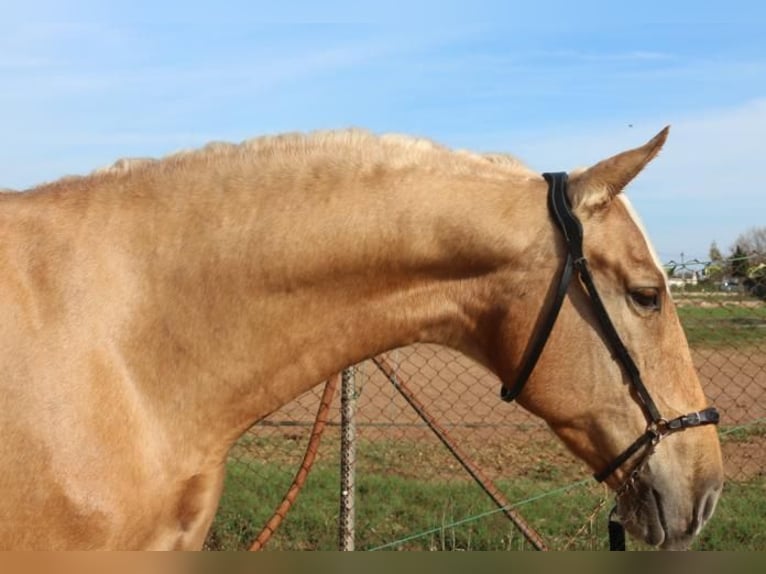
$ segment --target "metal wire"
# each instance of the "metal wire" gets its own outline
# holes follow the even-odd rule
[[[460,526],[486,518],[495,514],[520,507],[547,497],[563,493],[570,490],[590,483],[593,479],[589,478],[543,493],[527,498],[511,504],[475,515],[437,527],[433,528],[401,538],[396,540],[367,550],[374,551],[382,550],[400,545],[441,531],[447,528],[451,528]]]
[[[548,549],[540,534],[525,521],[521,515],[513,510],[505,497],[493,482],[481,472],[479,468],[457,444],[452,440],[447,432],[427,411],[424,405],[420,402],[402,379],[396,373],[382,356],[373,358],[374,364],[380,369],[461,465],[533,546],[537,550],[544,551]]]

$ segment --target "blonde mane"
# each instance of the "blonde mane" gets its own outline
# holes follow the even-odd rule
[[[198,149],[179,151],[159,159],[147,158],[123,158],[106,167],[99,168],[85,176],[68,176],[63,180],[94,180],[153,172],[172,173],[179,170],[188,171],[212,165],[235,168],[239,165],[282,165],[293,169],[325,162],[330,169],[387,169],[394,170],[415,168],[458,176],[475,174],[480,171],[484,177],[508,177],[509,173],[524,176],[535,174],[520,161],[511,155],[495,153],[481,154],[463,150],[453,150],[429,140],[398,134],[376,135],[360,128],[337,131],[319,131],[306,134],[300,133],[257,137],[238,144],[214,141]]]
[[[237,144],[219,143],[157,159],[124,159],[88,175],[64,178],[27,193],[0,192],[0,489],[0,550],[201,549],[221,500],[227,460],[236,439],[256,423],[350,365],[417,342],[449,347],[479,361],[506,388],[514,388],[540,331],[548,342],[518,402],[545,421],[570,450],[618,491],[616,516],[645,543],[685,548],[713,513],[724,479],[718,435],[713,427],[678,433],[655,450],[653,441],[672,428],[645,417],[646,407],[626,362],[617,365],[608,333],[598,322],[577,280],[556,295],[556,283],[572,262],[546,202],[545,181],[511,156],[451,150],[426,139],[351,130],[264,137]],[[625,337],[646,386],[664,413],[702,413],[706,402],[682,328],[644,234],[617,195],[661,148],[666,129],[644,146],[615,155],[572,178],[569,198],[583,228],[584,250],[615,331]],[[562,301],[553,330],[542,330],[539,324],[555,305],[554,297]],[[637,436],[635,457],[619,454]]]

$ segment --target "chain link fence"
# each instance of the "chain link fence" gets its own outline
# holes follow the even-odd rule
[[[418,541],[399,544],[397,548],[440,549],[526,549],[531,546],[501,517],[493,513],[493,505],[470,480],[465,471],[376,365],[367,361],[355,368],[356,530],[365,534],[356,549],[380,548],[413,532],[427,532]],[[387,353],[384,358],[402,380],[406,380],[428,412],[472,458],[474,463],[513,500],[576,484],[587,501],[568,490],[549,503],[536,522],[556,548],[601,548],[600,530],[606,491],[586,479],[591,473],[565,450],[543,422],[515,405],[499,400],[500,381],[461,354],[434,345],[416,345]],[[727,480],[734,483],[758,484],[762,495],[766,465],[766,302],[745,285],[722,281],[699,281],[699,269],[686,265],[671,287],[705,393],[722,414],[721,434]],[[254,426],[232,450],[222,505],[207,544],[210,549],[241,548],[253,540],[287,491],[303,455],[322,391],[321,387],[307,393]],[[340,396],[336,396],[315,467],[294,510],[270,544],[274,549],[337,549],[340,485]],[[459,526],[465,516],[492,516],[465,526]],[[568,513],[564,522],[556,520],[563,513]]]

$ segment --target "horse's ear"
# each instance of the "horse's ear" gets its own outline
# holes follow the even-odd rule
[[[620,193],[628,184],[659,152],[667,138],[669,131],[668,125],[653,138],[643,146],[624,152],[602,161],[583,171],[571,174],[569,188],[570,200],[574,209],[584,215],[590,215],[606,207],[616,195]]]

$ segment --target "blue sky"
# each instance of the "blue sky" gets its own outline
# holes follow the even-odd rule
[[[177,2],[30,1],[21,3],[2,0],[0,33],[0,187],[24,188],[68,174],[84,173],[125,156],[157,156],[217,139],[237,141],[264,133],[354,126],[426,136],[453,147],[514,153],[542,172],[583,166],[643,142],[668,123],[672,132],[664,153],[629,189],[662,260],[704,258],[713,239],[726,253],[738,235],[753,226],[766,226],[766,193],[761,172],[766,156],[766,8],[759,2],[615,2],[391,2],[366,5],[359,2]]]

